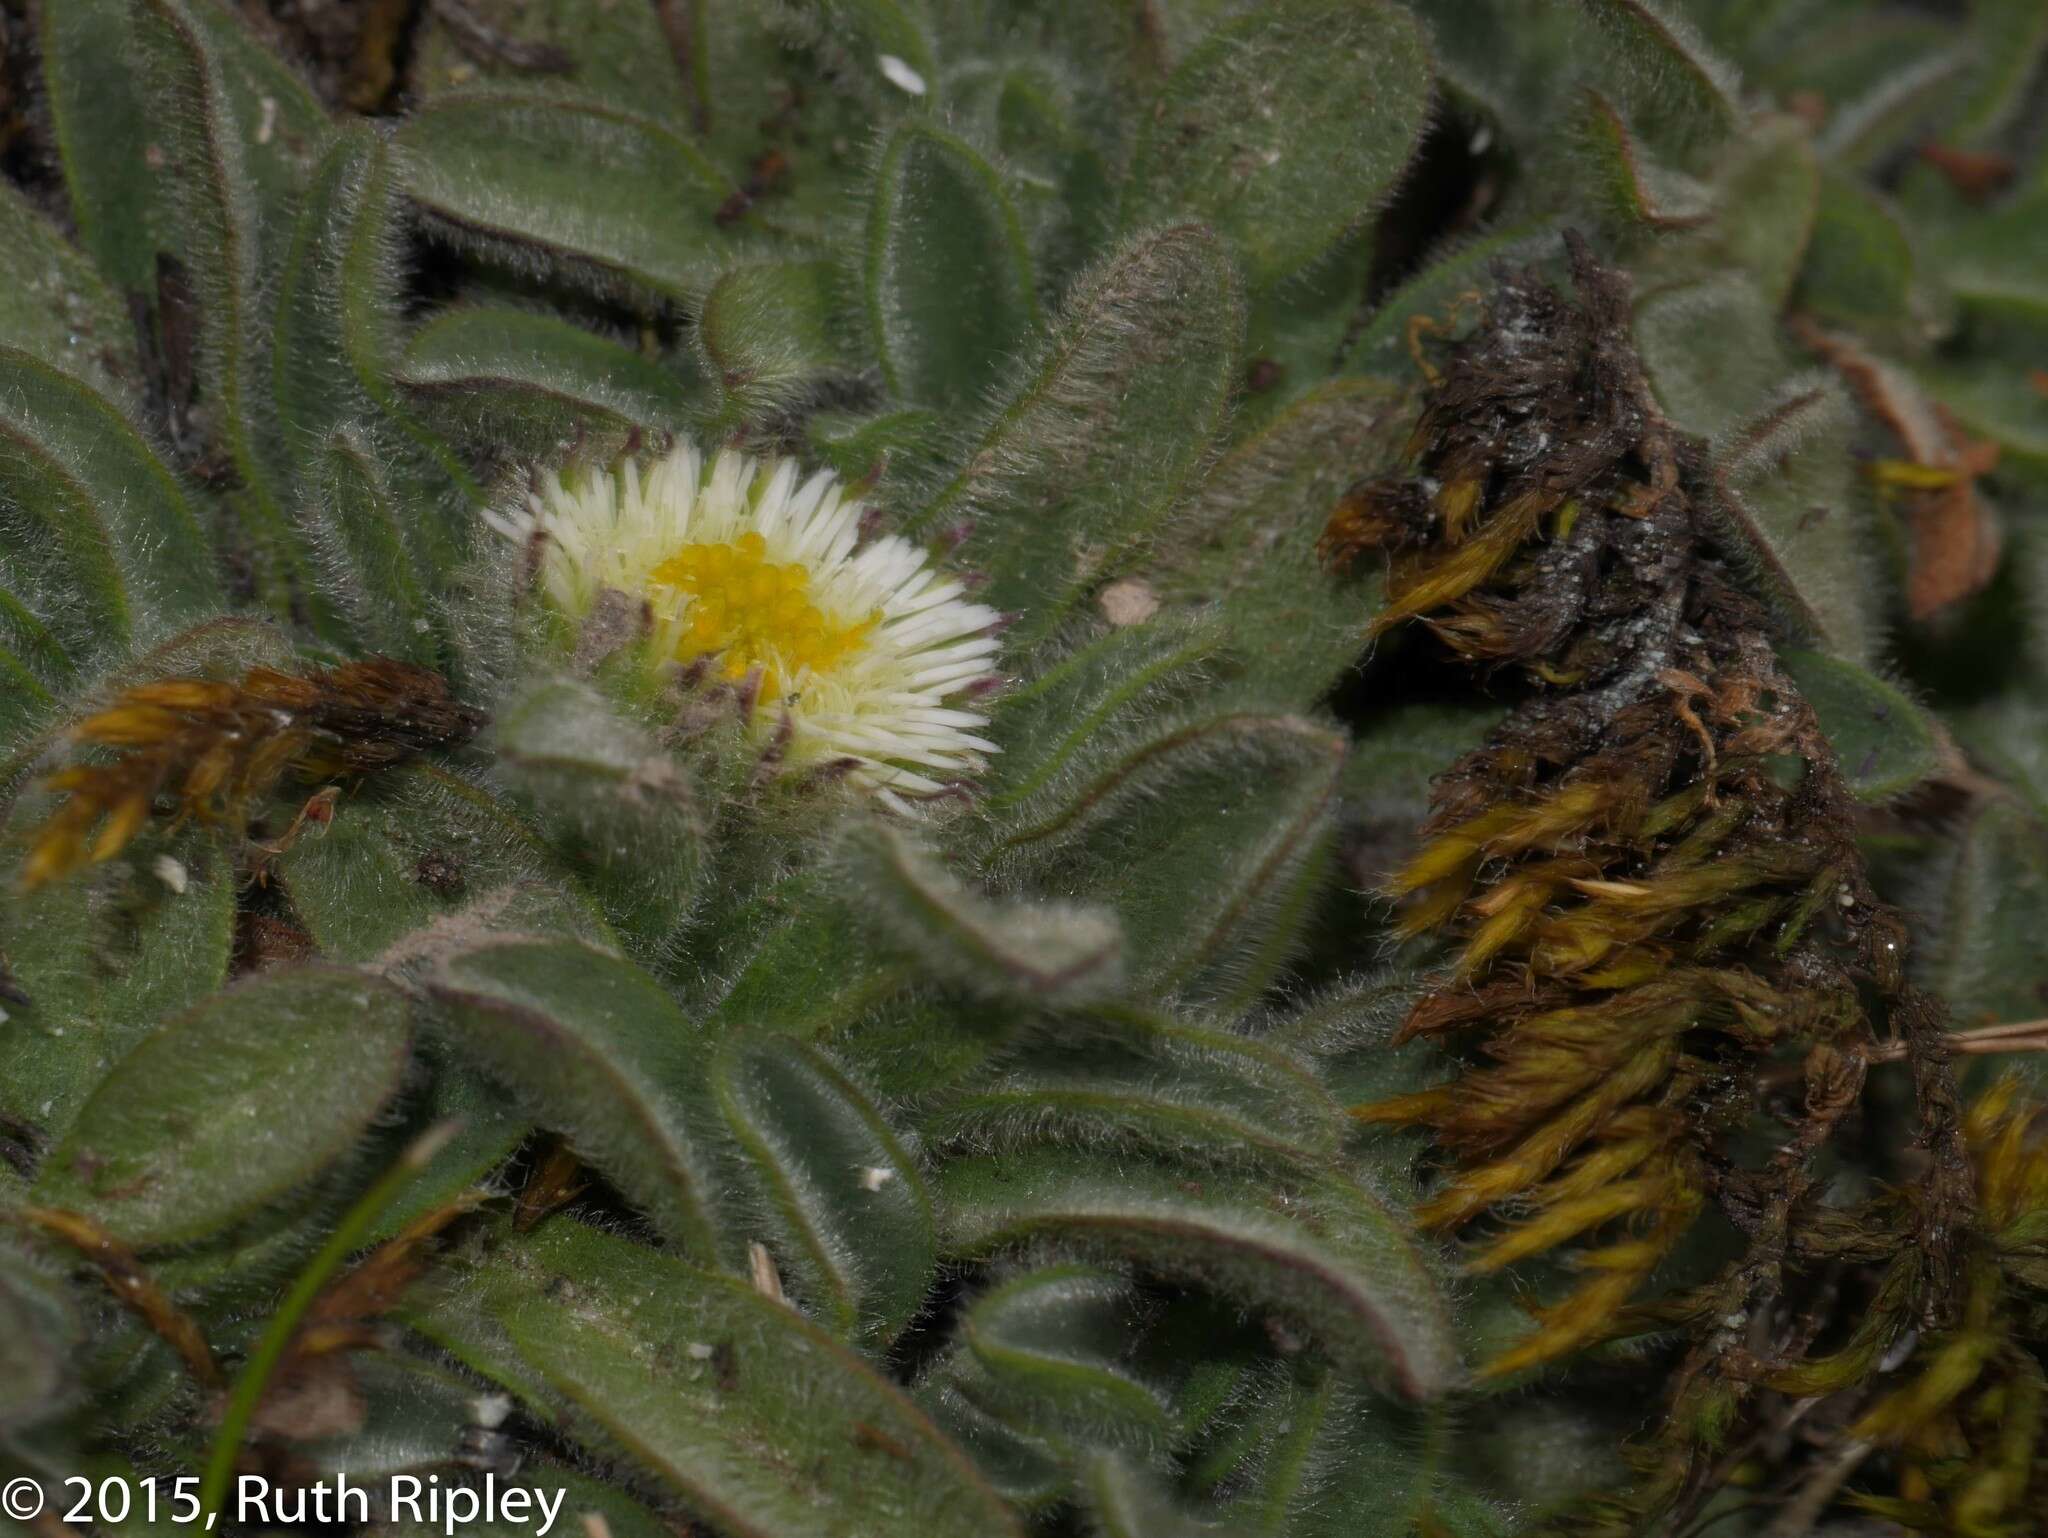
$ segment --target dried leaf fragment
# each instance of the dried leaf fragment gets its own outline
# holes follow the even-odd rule
[[[370,774],[424,750],[456,746],[473,736],[482,719],[455,700],[444,678],[432,671],[386,657],[296,674],[254,667],[239,681],[173,677],[131,687],[71,729],[73,742],[114,750],[110,761],[72,764],[47,778],[46,787],[69,793],[37,834],[21,870],[21,885],[29,890],[121,853],[166,800],[177,819],[238,823],[253,802],[288,776],[315,782]]]

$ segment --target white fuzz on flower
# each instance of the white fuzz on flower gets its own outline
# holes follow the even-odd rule
[[[646,602],[653,619],[653,654],[659,662],[710,667],[729,681],[759,680],[750,726],[792,768],[849,760],[852,778],[897,806],[978,771],[994,746],[979,734],[987,718],[950,701],[992,674],[998,611],[966,600],[962,583],[935,570],[923,551],[898,536],[861,539],[862,503],[845,498],[832,473],[820,471],[803,480],[793,459],[756,459],[728,450],[708,459],[687,441],[645,469],[628,460],[618,472],[547,478],[521,509],[488,515],[492,526],[510,539],[539,542],[540,583],[550,603],[573,620],[587,618],[608,588]]]

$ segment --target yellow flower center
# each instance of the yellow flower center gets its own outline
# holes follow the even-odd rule
[[[771,699],[783,693],[783,680],[804,671],[827,672],[859,649],[882,617],[879,610],[851,624],[827,614],[809,598],[810,572],[800,563],[775,564],[766,559],[766,542],[760,534],[750,532],[729,543],[687,544],[652,570],[652,581],[676,588],[690,598],[676,657],[686,663],[707,655],[720,655],[723,676],[737,680],[757,665],[763,672],[760,698]]]

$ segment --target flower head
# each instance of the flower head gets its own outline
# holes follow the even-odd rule
[[[490,517],[501,534],[540,543],[540,582],[548,601],[572,620],[588,617],[608,589],[645,603],[653,627],[648,650],[653,662],[707,668],[746,689],[750,726],[762,740],[780,739],[783,762],[793,767],[848,760],[853,778],[895,804],[977,771],[993,745],[978,734],[987,718],[953,701],[992,672],[998,611],[966,600],[962,583],[937,571],[923,551],[898,536],[862,538],[862,507],[824,470],[802,479],[796,461],[723,451],[708,459],[687,441],[645,468],[630,459],[614,472],[547,477],[522,508]]]

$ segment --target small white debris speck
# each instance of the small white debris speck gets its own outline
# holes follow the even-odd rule
[[[184,894],[188,888],[189,876],[187,869],[179,860],[167,854],[159,854],[153,863],[152,871],[162,884],[175,894]]]
[[[278,104],[275,98],[266,96],[260,99],[260,117],[255,139],[259,145],[268,145],[274,136],[278,111]]]
[[[895,1171],[889,1168],[869,1166],[861,1168],[859,1175],[859,1182],[862,1189],[871,1192],[879,1191],[887,1182],[894,1178]]]
[[[510,1396],[502,1394],[485,1394],[472,1401],[472,1417],[477,1425],[488,1430],[493,1430],[503,1425],[511,1413],[513,1402]]]
[[[878,64],[884,76],[900,89],[913,96],[922,97],[927,93],[927,85],[922,75],[901,58],[891,54],[878,55]]]
[[[1909,1329],[1886,1350],[1877,1365],[1877,1371],[1881,1374],[1893,1372],[1912,1356],[1918,1343],[1918,1330]]]
[[[1104,616],[1113,626],[1122,627],[1141,623],[1158,612],[1160,601],[1155,591],[1143,580],[1127,578],[1109,584],[1098,597],[1098,604]]]
[[[692,1360],[701,1361],[709,1360],[714,1354],[714,1347],[708,1344],[699,1342],[692,1342],[687,1345],[686,1353]]]
[[[749,1243],[748,1252],[750,1278],[755,1292],[778,1303],[786,1301],[778,1270],[772,1257],[765,1246],[757,1241]]]

